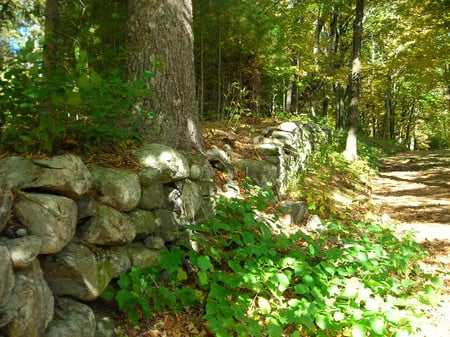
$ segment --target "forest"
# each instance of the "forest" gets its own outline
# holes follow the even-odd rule
[[[353,1],[344,0],[322,1],[246,1],[179,1],[179,7],[157,12],[158,21],[152,29],[145,29],[145,20],[155,18],[153,12],[142,8],[157,8],[157,1],[75,1],[63,4],[56,0],[40,1],[5,1],[1,4],[0,49],[1,68],[0,117],[2,127],[1,150],[20,152],[38,151],[51,152],[74,148],[82,150],[112,141],[143,138],[130,119],[137,112],[150,123],[155,123],[162,110],[171,110],[170,115],[192,114],[202,121],[213,120],[229,120],[252,116],[283,118],[303,116],[328,124],[341,131],[356,126],[358,133],[374,138],[394,141],[409,149],[444,148],[449,146],[449,22],[447,1],[366,1],[360,15],[360,41],[354,44],[356,10]],[[149,82],[159,81],[161,70],[170,63],[170,81],[180,84],[175,88],[172,84],[149,86]],[[154,56],[149,50],[147,60],[134,58],[136,48],[159,50]],[[194,18],[189,28],[183,27],[177,17]],[[351,99],[358,95],[357,114],[352,112]],[[361,65],[356,78],[352,69],[356,57]],[[168,47],[179,52],[167,53],[173,58],[164,60],[163,56]],[[183,96],[182,110],[172,95]],[[181,43],[168,40],[175,34],[180,34]],[[179,122],[168,116],[172,128]],[[174,138],[161,132],[158,138]],[[356,56],[354,45],[360,45]],[[181,121],[178,129],[186,129]],[[358,85],[357,95],[352,83]]]
[[[213,200],[215,215],[185,226],[200,246],[165,244],[155,266],[140,268],[134,265],[110,283],[99,300],[115,310],[115,337],[171,336],[252,336],[259,337],[354,336],[423,337],[439,335],[425,329],[430,324],[446,337],[444,310],[433,309],[448,298],[448,239],[418,242],[412,233],[400,235],[394,226],[401,223],[380,212],[382,207],[389,208],[399,216],[419,216],[425,204],[399,210],[385,203],[392,197],[438,203],[428,214],[439,225],[448,226],[448,156],[450,145],[450,0],[0,0],[0,161],[11,156],[44,158],[73,152],[91,164],[94,157],[107,166],[138,170],[124,153],[144,145],[157,143],[191,155],[202,155],[214,147],[215,135],[227,134],[243,142],[268,125],[296,122],[315,125],[331,137],[310,156],[306,167],[288,182],[286,197],[306,204],[308,217],[319,216],[319,230],[304,231],[303,225],[274,233],[261,218],[279,220],[287,213],[274,191],[253,185],[242,174],[226,178],[235,179],[243,194],[236,198],[217,197]],[[381,196],[384,206],[375,205],[371,199],[375,193]],[[383,169],[388,183],[384,185],[378,171]],[[10,191],[12,205],[13,199],[25,191]],[[391,170],[405,174],[399,177],[390,177]],[[416,191],[416,181],[428,186]],[[168,187],[176,191],[176,181]]]

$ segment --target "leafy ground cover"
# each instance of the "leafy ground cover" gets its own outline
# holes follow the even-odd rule
[[[182,336],[406,336],[420,330],[420,307],[435,300],[441,279],[432,275],[421,275],[417,263],[424,253],[411,237],[397,238],[391,230],[375,222],[365,223],[354,223],[352,227],[335,222],[329,222],[322,232],[310,235],[301,230],[291,235],[280,234],[274,235],[266,225],[255,218],[255,210],[261,210],[266,206],[260,194],[253,199],[218,200],[216,217],[206,223],[191,228],[202,247],[197,250],[175,247],[160,257],[160,267],[141,271],[135,268],[128,274],[120,276],[117,289],[110,288],[110,299],[115,298],[131,322],[137,326],[141,320],[152,318],[153,312],[181,314],[186,307],[204,312],[202,324],[196,327],[197,334],[179,334]],[[159,327],[161,334],[165,328]]]
[[[105,296],[116,303],[120,309],[118,335],[131,337],[160,336],[388,336],[425,336],[421,329],[424,325],[428,308],[438,302],[443,280],[432,271],[424,272],[420,267],[420,262],[429,257],[411,235],[398,236],[391,224],[380,221],[376,215],[361,221],[365,202],[358,202],[358,211],[352,214],[326,205],[335,196],[329,184],[320,184],[321,179],[335,178],[336,186],[344,186],[350,193],[361,188],[367,196],[370,189],[369,181],[357,174],[353,176],[346,173],[362,171],[343,164],[335,150],[328,149],[325,158],[316,158],[319,164],[311,172],[315,178],[310,183],[318,189],[325,186],[318,202],[312,198],[308,201],[314,209],[332,215],[320,232],[310,233],[301,228],[291,228],[276,235],[254,215],[264,210],[275,218],[284,215],[271,201],[270,191],[251,191],[248,198],[227,200],[220,197],[217,202],[217,215],[208,222],[191,227],[191,240],[197,243],[195,251],[189,243],[182,247],[175,247],[161,255],[159,268],[141,270],[134,268],[130,273],[122,275],[115,286],[111,286]],[[297,184],[306,182],[304,177],[299,177]],[[367,202],[366,212],[372,210]],[[350,214],[347,218],[338,214]]]

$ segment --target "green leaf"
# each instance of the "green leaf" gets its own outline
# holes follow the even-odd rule
[[[178,268],[177,273],[177,280],[180,281],[184,281],[188,279],[188,274],[187,276],[186,270],[185,272],[182,268]]]
[[[262,329],[258,322],[254,320],[251,320],[248,326],[249,332],[250,332],[252,336],[256,337],[260,337],[262,334]]]
[[[114,288],[110,283],[106,288],[105,290],[101,296],[101,298],[109,302],[110,301],[111,301],[114,299],[116,291],[115,290]]]
[[[120,288],[124,290],[129,288],[131,285],[131,281],[130,277],[126,274],[121,273],[119,277],[118,284],[120,287]]]
[[[81,89],[86,89],[90,88],[90,82],[88,76],[86,74],[82,74],[79,79],[78,82],[79,85]]]
[[[117,292],[116,297],[120,309],[129,308],[136,304],[136,299],[133,294],[130,291],[122,289]]]
[[[209,269],[213,270],[214,268],[212,264],[211,263],[209,256],[199,256],[197,261],[197,265],[201,270],[206,271]]]
[[[287,271],[283,272],[285,273],[278,273],[274,275],[271,279],[277,286],[278,290],[282,293],[287,289],[289,288],[290,282],[290,273]]]
[[[283,335],[283,331],[281,326],[277,324],[271,323],[268,327],[267,332],[269,337],[279,337]]]
[[[254,236],[251,232],[245,231],[240,235],[242,235],[242,239],[244,243],[244,244],[249,245],[249,246],[254,244],[255,240],[254,241]]]
[[[443,278],[436,276],[431,279],[432,284],[438,287],[442,287],[444,285]]]
[[[78,106],[81,105],[82,101],[80,94],[77,92],[72,91],[68,91],[66,92],[67,100],[67,104],[74,106]]]
[[[308,291],[308,287],[306,285],[302,284],[297,284],[294,288],[296,294],[302,295],[307,293]]]
[[[204,286],[209,284],[209,280],[206,271],[200,270],[197,274],[200,286]]]
[[[341,256],[342,254],[342,253],[341,249],[335,248],[331,248],[327,250],[326,250],[324,255],[325,255],[326,258],[327,256],[327,260],[335,260]]]
[[[130,323],[135,326],[138,325],[139,321],[140,318],[138,313],[136,309],[132,309],[128,311],[127,314],[128,319],[132,322]]]
[[[97,88],[101,87],[102,83],[102,79],[100,75],[96,72],[92,70],[90,75],[90,79],[93,87],[96,88]]]
[[[253,227],[255,224],[254,214],[252,213],[247,213],[249,212],[245,213],[244,214],[244,223],[246,227]]]
[[[136,300],[139,304],[143,313],[144,313],[145,318],[149,319],[151,316],[151,311],[148,299],[145,297],[140,297]]]
[[[383,318],[378,316],[376,317],[372,317],[370,320],[370,327],[373,332],[378,335],[384,336],[385,334],[385,328],[386,324]]]
[[[324,330],[328,328],[330,324],[329,323],[329,319],[324,315],[317,315],[315,319],[317,326],[322,330]]]
[[[366,336],[366,332],[367,330],[366,326],[365,326],[361,324],[356,324],[354,325],[353,325],[351,330],[352,334],[352,337],[364,337]]]

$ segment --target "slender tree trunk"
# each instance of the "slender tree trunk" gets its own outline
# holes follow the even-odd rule
[[[344,104],[344,91],[342,87],[342,83],[336,82],[334,87],[335,97],[336,120],[336,128],[341,131],[345,129],[346,125],[345,121],[346,121],[345,115]]]
[[[144,140],[161,143],[181,150],[203,149],[203,144],[200,127],[195,89],[195,76],[193,46],[192,15],[192,0],[129,0],[127,27],[127,38],[129,49],[127,61],[128,75],[130,79],[136,79],[141,77],[145,71],[152,71],[154,76],[146,82],[154,94],[137,103],[138,107],[155,113],[155,117],[138,117],[135,124],[132,128],[140,132]]]
[[[350,108],[348,118],[348,133],[344,155],[347,160],[354,161],[357,157],[357,143],[358,121],[358,115],[360,92],[361,55],[362,35],[363,27],[364,5],[364,0],[356,0],[356,16],[353,25],[353,38],[352,61],[351,88],[350,93]]]
[[[57,43],[56,45],[57,38],[56,38],[58,23],[58,0],[47,0],[45,4],[45,25],[44,29],[45,37],[45,42],[43,48],[43,67],[45,77],[50,78],[54,75],[57,59]]]

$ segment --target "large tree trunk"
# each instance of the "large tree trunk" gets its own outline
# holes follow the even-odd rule
[[[352,72],[351,77],[350,108],[348,118],[348,132],[346,144],[346,148],[344,153],[345,159],[353,161],[357,159],[357,142],[358,120],[358,114],[360,91],[361,52],[363,24],[364,8],[364,0],[356,0],[356,15],[353,26]]]
[[[132,128],[138,131],[142,136],[144,140],[161,143],[179,149],[186,150],[195,149],[202,150],[203,146],[196,99],[193,45],[192,14],[192,0],[129,0],[127,28],[127,38],[129,50],[127,61],[128,75],[130,79],[136,79],[141,77],[145,71],[153,71],[154,77],[148,80],[148,85],[153,94],[137,103],[141,108],[155,113],[154,117],[139,117]]]

